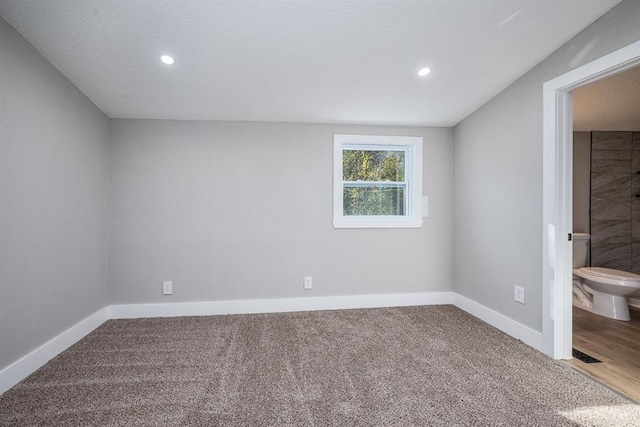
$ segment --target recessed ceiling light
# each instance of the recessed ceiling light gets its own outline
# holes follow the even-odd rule
[[[174,64],[175,61],[174,60],[171,56],[167,55],[162,55],[160,58],[161,61],[165,64],[170,65]]]
[[[422,68],[418,71],[418,75],[422,77],[423,77],[429,74],[431,70],[427,67],[423,68]]]

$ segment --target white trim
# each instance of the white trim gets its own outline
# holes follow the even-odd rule
[[[333,221],[333,228],[366,228],[370,229],[377,228],[421,228],[423,223],[422,215],[420,218],[395,218],[387,216],[381,217],[374,217],[356,216],[349,218],[344,216],[341,218],[335,218]]]
[[[0,371],[0,394],[5,392],[41,367],[54,357],[59,354],[84,337],[103,323],[109,319],[109,307],[105,307],[76,324],[18,360]]]
[[[423,138],[408,136],[351,135],[343,134],[334,134],[333,163],[333,228],[422,228],[422,186]],[[343,211],[343,149],[366,149],[371,150],[373,145],[380,150],[392,150],[405,151],[407,161],[405,165],[406,197],[406,216],[344,216]]]
[[[159,317],[190,316],[230,314],[245,314],[307,311],[406,306],[453,304],[453,292],[431,292],[429,293],[390,294],[338,296],[303,298],[270,299],[254,300],[238,300],[195,302],[147,304],[111,305],[111,319],[130,318]]]
[[[572,231],[572,208],[571,204],[572,184],[572,100],[571,91],[577,88],[628,69],[640,64],[640,41],[638,41],[544,83],[543,88],[543,256],[542,274],[543,280],[543,338],[544,352],[558,359],[570,359],[572,342],[571,281],[571,259],[572,243],[566,238]]]
[[[541,333],[530,328],[516,321],[459,294],[454,293],[453,302],[455,306],[504,332],[509,335],[540,351],[543,351],[543,337]]]
[[[54,357],[91,332],[107,320],[111,319],[236,314],[268,313],[386,307],[437,305],[452,304],[486,322],[513,337],[536,349],[541,350],[542,344],[542,334],[478,303],[453,292],[452,291],[400,294],[385,294],[276,299],[191,302],[159,304],[143,304],[111,305],[100,310],[78,323],[12,364],[0,371],[0,394],[5,392],[42,366]]]

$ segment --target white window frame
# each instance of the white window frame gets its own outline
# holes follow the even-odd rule
[[[420,228],[422,224],[422,183],[423,137],[358,135],[334,134],[333,189],[333,228]],[[344,215],[343,196],[343,149],[405,151],[405,175],[406,187],[405,200],[406,206],[405,215],[366,215],[360,216]]]

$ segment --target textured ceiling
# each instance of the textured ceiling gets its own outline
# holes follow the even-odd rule
[[[44,1],[0,0],[0,14],[110,117],[346,123],[448,126],[455,125],[620,1],[616,0],[573,0],[551,1],[529,0],[376,0],[217,0],[48,0]],[[158,61],[162,53],[173,54],[177,63],[169,68]],[[433,70],[427,78],[419,78],[415,72],[425,65]]]
[[[575,90],[573,94],[574,104],[574,131],[604,131],[608,130],[617,131],[640,131],[640,66]]]

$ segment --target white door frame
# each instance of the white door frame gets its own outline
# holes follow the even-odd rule
[[[572,359],[572,243],[567,239],[572,230],[573,138],[572,90],[636,66],[640,64],[640,40],[585,65],[544,83],[543,88],[543,284],[543,351],[556,359]]]

